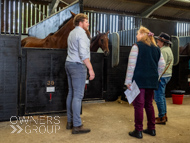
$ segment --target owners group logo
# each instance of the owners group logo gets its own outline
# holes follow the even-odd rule
[[[60,117],[58,116],[37,116],[37,118],[33,116],[25,116],[19,117],[15,116],[11,116],[10,121],[11,125],[9,126],[13,129],[11,133],[14,134],[14,133],[18,134],[22,132],[24,132],[28,134],[35,133],[42,134],[49,133],[47,134],[57,133],[58,130],[60,130]]]

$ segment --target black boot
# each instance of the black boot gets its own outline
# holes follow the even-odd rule
[[[90,132],[92,130],[85,128],[84,129],[82,124],[81,126],[75,127],[73,127],[72,132],[72,134],[81,134]]]
[[[139,139],[142,139],[143,138],[142,131],[140,131],[134,130],[133,132],[129,132],[129,135],[135,137]]]
[[[156,132],[154,128],[153,130],[146,129],[144,130],[143,131],[143,132],[152,136],[156,136]]]

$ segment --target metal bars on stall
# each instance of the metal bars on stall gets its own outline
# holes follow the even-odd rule
[[[0,0],[1,5],[0,10],[0,20],[1,18],[0,27],[1,27],[0,30],[1,35],[15,35],[13,36],[21,34],[20,28],[21,24],[20,25],[21,19],[21,2],[22,4],[21,0]]]
[[[184,22],[178,22],[177,25],[177,36],[179,37],[186,36],[190,36],[190,23]]]
[[[85,11],[84,13],[88,15],[90,24],[89,29],[91,33],[91,37],[93,37],[97,35],[97,31],[100,31],[101,33],[105,33],[110,30],[110,34],[114,32],[116,32],[119,34],[120,38],[120,45],[123,46],[131,46],[134,42],[135,44],[136,37],[135,39],[137,30],[140,27],[141,23],[141,18],[136,17],[132,16],[121,15],[104,13],[98,12],[93,12]]]
[[[28,32],[28,28],[47,18],[48,14],[48,11],[49,7],[48,3],[43,4],[39,3],[35,4],[30,1],[11,0],[0,0],[1,5],[0,10],[1,22],[0,27],[1,27],[0,31],[2,35],[3,34],[10,35],[8,34],[18,35],[19,33],[19,20],[18,20],[22,15],[22,21],[20,21],[21,23],[22,34],[27,34]],[[62,7],[59,7],[55,10],[57,11],[61,10]],[[19,15],[20,8],[22,11],[21,15]]]

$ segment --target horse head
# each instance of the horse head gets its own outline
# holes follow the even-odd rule
[[[182,55],[186,55],[190,56],[190,43],[188,43],[183,46],[179,47],[179,54]]]
[[[109,49],[108,45],[109,41],[108,35],[109,31],[108,31],[105,33],[101,33],[98,31],[97,31],[99,35],[98,46],[99,44],[99,46],[103,51],[106,56],[110,55],[109,54]]]

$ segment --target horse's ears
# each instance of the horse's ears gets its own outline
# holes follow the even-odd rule
[[[71,13],[73,18],[77,15],[71,11],[69,12]]]
[[[108,35],[109,31],[109,30],[105,33]]]
[[[98,34],[100,34],[100,31],[97,31]]]

